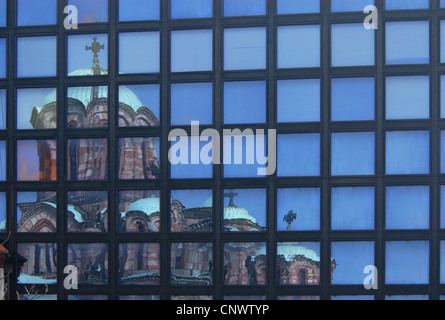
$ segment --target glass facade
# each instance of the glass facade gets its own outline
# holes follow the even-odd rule
[[[25,297],[30,285],[48,286],[47,299],[70,300],[437,300],[445,296],[445,1],[435,0],[43,0],[0,0],[0,244],[5,240],[18,274],[9,278],[10,298]],[[73,291],[64,287],[66,265],[77,269],[79,289]],[[378,29],[366,28],[364,9],[370,5],[378,7]],[[368,281],[372,270],[379,271],[374,284]]]

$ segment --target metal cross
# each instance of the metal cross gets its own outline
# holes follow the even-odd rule
[[[99,63],[98,56],[99,58],[98,54],[101,50],[105,50],[105,48],[104,44],[99,44],[101,43],[97,42],[97,37],[95,37],[94,36],[92,45],[90,47],[86,46],[85,45],[85,50],[88,51],[92,51],[93,53],[94,60],[93,60],[96,65],[97,62],[97,64]]]

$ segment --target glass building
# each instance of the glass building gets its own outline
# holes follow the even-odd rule
[[[445,0],[0,0],[0,243],[5,241],[15,268],[9,279],[9,299],[16,299],[15,292],[28,300],[27,289],[34,284],[42,291],[49,286],[44,299],[75,300],[406,300],[438,300],[445,295],[445,168],[445,44]],[[276,170],[264,170],[274,160],[272,150],[276,146]],[[192,124],[199,123],[199,139]]]

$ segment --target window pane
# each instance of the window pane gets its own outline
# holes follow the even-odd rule
[[[385,269],[386,278],[385,283],[390,285],[407,284],[429,284],[429,241],[394,241],[386,243],[386,271]]]
[[[150,73],[158,73],[160,70],[160,32],[156,31],[151,32],[142,32],[120,33],[119,36],[119,74],[125,74]]]
[[[266,61],[267,54],[266,53],[266,27],[252,27],[250,28],[228,28],[224,29],[224,70],[242,70],[265,69],[267,64]]]
[[[429,76],[406,76],[401,77],[386,77],[386,119],[390,120],[407,119],[428,119],[430,116],[430,81]]]
[[[294,188],[290,189],[278,189],[277,194],[277,227],[278,231],[316,231],[320,230],[321,200],[321,192],[320,188]]]
[[[160,192],[155,190],[127,190],[118,192],[118,203],[119,211],[117,228],[119,232],[132,233],[145,233],[160,232]]]
[[[160,139],[151,137],[133,137],[131,138],[123,138],[119,139],[118,161],[117,165],[119,172],[119,179],[124,180],[160,180],[160,164],[159,166],[160,156],[159,152],[160,148]]]
[[[429,40],[429,21],[408,21],[406,22],[386,22],[386,64],[390,65],[401,64],[425,64],[429,63],[429,53],[430,49]]]
[[[213,252],[213,247],[212,243],[203,243],[175,243],[171,244],[171,259],[170,280],[170,284],[174,286],[213,286],[213,265],[214,261]]]
[[[193,122],[199,121],[200,125],[213,124],[213,83],[177,83],[171,85],[171,125],[189,125]]]
[[[374,297],[375,296],[331,296],[331,300],[336,301],[370,301],[375,300]]]
[[[445,118],[445,75],[441,75],[440,80],[440,92],[441,98],[440,96],[441,106],[441,118]]]
[[[430,205],[430,191],[428,186],[402,186],[398,187],[386,187],[386,229],[429,229]]]
[[[331,95],[332,111],[331,116],[333,121],[358,121],[375,120],[375,78],[332,78],[332,95]]]
[[[171,0],[171,19],[199,18],[212,17],[213,15],[213,0]]]
[[[375,61],[374,47],[375,45],[375,35],[374,30],[369,30],[365,29],[362,23],[354,24],[348,23],[350,24],[334,24],[331,26],[332,30],[332,52],[331,63],[333,67],[348,66],[361,66],[374,65]]]
[[[98,87],[69,87],[67,91],[67,105],[68,103],[67,112],[67,128],[71,129],[92,128],[104,128],[108,127],[108,110],[109,106],[108,93],[108,86],[102,86]]]
[[[56,192],[17,192],[17,232],[22,233],[55,233],[57,230],[57,216],[58,212],[57,207],[57,196]]]
[[[441,144],[440,147],[440,171],[442,174],[445,173],[445,130],[441,130],[440,133]]]
[[[57,55],[56,36],[41,36],[37,37],[21,37],[17,38],[17,77],[51,77],[56,76],[57,72],[56,69]],[[0,52],[1,50],[1,44],[0,46]]]
[[[441,241],[440,244],[440,283],[443,284],[445,283],[445,241]]]
[[[23,266],[16,269],[19,274],[17,281],[18,284],[32,284],[53,285],[57,284],[57,247],[55,243],[21,243],[17,245],[17,253],[27,260],[26,261]]]
[[[238,124],[261,123],[266,123],[267,95],[267,83],[264,81],[244,81],[240,82],[224,82],[224,124]]]
[[[68,36],[68,76],[89,76],[108,75],[108,34],[88,34],[86,35],[72,35]],[[97,58],[94,56],[97,54]]]
[[[365,267],[369,265],[375,265],[374,261],[374,242],[332,242],[331,251],[333,271],[332,284],[335,285],[362,285],[365,277],[364,272]]]
[[[177,136],[172,138],[169,152],[171,168],[171,179],[198,179],[213,178],[213,138],[208,136],[199,138],[195,136],[191,137],[185,136]],[[208,141],[202,141],[206,139]]]
[[[0,78],[6,78],[7,76],[7,52],[6,54],[7,48],[7,43],[6,38],[0,38]]]
[[[386,174],[429,174],[429,154],[430,150],[429,145],[429,131],[395,131],[395,132],[386,132]]]
[[[332,230],[373,230],[375,227],[375,187],[337,187],[331,189],[331,226]]]
[[[79,285],[102,285],[108,283],[108,245],[100,243],[88,243],[86,244],[68,244],[67,249],[67,259],[68,265],[76,266],[78,273],[78,279]]]
[[[402,301],[406,300],[409,301],[425,300],[429,300],[429,296],[425,295],[394,295],[390,296],[385,296],[385,300]]]
[[[369,5],[374,5],[374,0],[331,0],[331,12],[335,12],[358,11],[363,12],[365,7]]]
[[[266,268],[267,262],[266,247],[266,243],[258,243],[237,242],[233,243],[224,243],[224,262],[223,273],[224,285],[229,286],[263,286],[267,284],[267,272]]]
[[[445,32],[445,20],[441,20],[440,23],[440,61],[441,63],[445,63],[445,42],[444,38]],[[445,5],[444,6],[445,8]]]
[[[245,0],[241,1],[237,0],[224,0],[224,14],[227,18],[227,16],[237,16],[260,15],[266,15],[266,0]]]
[[[281,26],[277,27],[278,37],[278,44],[277,48],[278,52],[278,68],[295,68],[316,67],[320,67],[320,53],[321,49],[320,36],[320,25],[302,25],[300,26]]]
[[[37,1],[33,0],[17,0],[17,26],[44,25],[53,25],[57,23],[57,0],[41,0]]]
[[[179,295],[172,295],[171,298],[171,300],[176,301],[201,301],[199,300],[209,301],[213,300],[213,296],[208,296],[202,295],[198,296],[184,295],[177,296]]]
[[[253,130],[247,130],[238,135],[234,129],[232,132],[224,135],[223,139],[223,153],[224,157],[223,161],[224,165],[224,176],[227,178],[254,178],[265,177],[267,169],[265,165],[269,166],[269,159],[266,157],[267,139],[266,135],[262,134],[253,134]]]
[[[7,113],[7,97],[6,90],[4,89],[0,89],[0,130],[3,130],[7,129],[6,121],[7,121],[6,117]]]
[[[7,228],[7,210],[6,212],[7,206],[7,199],[6,192],[0,192],[0,233],[2,232],[6,232]]]
[[[267,224],[267,209],[266,198],[267,194],[265,189],[233,189],[233,190],[224,190],[224,231],[231,232],[252,232],[265,231]]]
[[[73,5],[77,7],[79,15],[79,23],[93,23],[108,22],[108,0],[97,0],[93,1],[85,0],[68,0],[68,5]]]
[[[287,286],[292,285],[296,286],[317,285],[321,284],[320,277],[321,273],[320,266],[320,243],[310,243],[312,242],[300,243],[297,242],[291,243],[282,242],[277,244],[277,284]]]
[[[160,126],[160,84],[148,84],[146,85],[133,85],[119,86],[119,127],[156,127]]]
[[[209,233],[214,231],[213,193],[213,190],[172,190],[170,199],[171,199],[170,207],[171,215],[171,231],[174,232],[191,232],[190,233],[203,232]]]
[[[0,27],[6,27],[7,23],[7,0],[0,0]]]
[[[57,144],[56,140],[19,140],[17,143],[17,177],[18,181],[56,181],[57,177],[56,162]]]
[[[107,139],[73,139],[71,140],[67,140],[67,159],[66,163],[67,169],[67,181],[108,180],[108,143]]]
[[[103,233],[108,232],[108,193],[105,191],[73,191],[67,193],[67,207],[66,211],[67,217],[67,231],[74,233]]]
[[[299,122],[320,122],[321,99],[320,96],[321,90],[320,79],[299,79],[297,80],[278,80],[277,85],[277,90],[278,99],[277,103],[278,115],[278,122],[284,123]]]
[[[393,10],[412,9],[428,9],[429,7],[429,0],[386,0],[386,9],[389,10]]]
[[[278,176],[282,177],[291,176],[319,176],[321,168],[321,147],[320,134],[316,133],[311,134],[286,134],[278,135],[277,145],[278,161]]]
[[[0,181],[6,181],[7,175],[7,163],[6,158],[7,160],[6,153],[6,141],[0,141]]]
[[[160,17],[160,0],[119,0],[119,21],[129,21],[152,20],[158,20]]]
[[[295,14],[312,13],[316,13],[320,12],[320,0],[277,0],[277,14]]]
[[[171,32],[171,72],[180,72],[213,71],[213,30],[202,30],[179,30]]]
[[[331,174],[334,176],[362,175],[373,175],[375,172],[375,134],[372,132],[349,132],[345,133],[332,133],[332,161]]]
[[[57,88],[35,88],[31,89],[17,89],[17,129],[21,130],[38,129],[53,129],[57,128]]]
[[[121,285],[160,285],[160,245],[156,243],[121,243],[119,246],[119,281]]]

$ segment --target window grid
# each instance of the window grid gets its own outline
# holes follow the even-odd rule
[[[445,72],[445,66],[439,63],[440,21],[445,19],[445,11],[439,9],[439,0],[430,0],[430,10],[384,11],[384,0],[375,0],[381,22],[375,36],[375,67],[330,68],[330,45],[331,25],[335,23],[361,23],[364,16],[351,13],[330,13],[329,5],[322,5],[320,14],[276,16],[275,0],[267,0],[268,10],[267,16],[224,18],[222,0],[214,0],[214,18],[182,20],[169,20],[170,4],[162,1],[160,21],[117,23],[118,1],[110,0],[109,11],[110,23],[80,25],[79,31],[66,31],[63,27],[65,0],[58,2],[58,26],[16,28],[16,5],[8,5],[8,28],[0,28],[0,37],[7,37],[8,79],[0,79],[0,88],[7,89],[8,113],[7,130],[0,132],[0,140],[7,140],[8,182],[0,182],[0,191],[7,191],[8,229],[13,231],[8,246],[15,249],[19,243],[57,242],[59,266],[67,262],[67,245],[71,243],[107,243],[109,248],[109,284],[105,286],[86,286],[74,294],[110,294],[109,299],[116,299],[120,295],[155,294],[166,300],[172,295],[193,294],[213,295],[216,300],[228,295],[264,295],[271,300],[282,295],[315,295],[325,299],[338,295],[374,295],[376,299],[383,299],[387,296],[407,293],[429,295],[432,300],[445,293],[445,286],[440,284],[440,241],[445,239],[445,232],[440,229],[439,212],[440,186],[445,184],[445,177],[440,174],[440,130],[445,128],[445,120],[439,117],[439,79]],[[280,178],[273,176],[263,179],[224,179],[223,166],[214,166],[213,179],[197,180],[169,180],[168,147],[167,135],[172,128],[169,121],[170,83],[210,81],[214,83],[214,124],[209,127],[218,129],[247,127],[243,125],[225,125],[223,121],[223,82],[235,80],[267,80],[267,123],[256,127],[266,129],[277,128],[278,134],[299,133],[320,133],[322,150],[321,159],[321,176],[316,178]],[[108,170],[109,180],[87,183],[66,181],[66,141],[75,138],[107,138],[111,148],[109,154],[109,168],[116,168],[117,152],[113,148],[121,137],[161,136],[161,181],[130,182],[118,180],[116,170]],[[108,84],[110,97],[116,97],[110,104],[109,128],[65,130],[66,109],[58,107],[58,129],[46,131],[17,131],[15,122],[16,89],[30,87],[58,87],[58,106],[66,106],[66,90],[70,85]],[[109,195],[109,234],[82,235],[66,233],[65,212],[58,213],[57,235],[47,234],[32,235],[15,233],[15,199],[18,191],[58,190],[57,204],[61,211],[66,207],[66,192],[81,190],[107,191]],[[375,241],[375,264],[379,271],[379,290],[368,292],[361,286],[331,286],[329,260],[331,254],[330,243],[341,241]],[[431,82],[431,116],[429,120],[386,121],[384,111],[385,77],[400,75],[429,75]],[[330,85],[332,77],[355,77],[376,77],[376,121],[330,123]],[[347,187],[351,186],[374,186],[376,190],[376,227],[374,231],[333,232],[330,228],[330,191],[332,187]],[[430,65],[386,66],[384,53],[385,21],[430,20]],[[320,78],[322,82],[322,121],[318,123],[298,124],[277,124],[276,106],[276,80]],[[250,188],[267,189],[268,230],[261,234],[230,234],[222,232],[222,219],[223,189]],[[373,131],[376,136],[376,174],[371,177],[330,177],[332,132]],[[211,234],[170,234],[168,219],[170,190],[191,189],[214,189],[215,232]],[[397,185],[421,185],[430,187],[430,229],[419,231],[385,231],[385,188]],[[119,190],[156,189],[161,191],[161,203],[162,221],[160,234],[149,234],[142,237],[116,233],[117,194]],[[321,242],[321,285],[312,287],[277,286],[275,282],[276,249],[279,242]],[[276,69],[276,30],[278,25],[320,24],[322,35],[321,68],[299,69]],[[214,286],[207,288],[173,287],[169,285],[170,243],[181,242],[212,242],[214,250]],[[427,130],[430,134],[430,173],[425,175],[389,176],[385,174],[385,136],[388,131]],[[387,241],[426,240],[430,245],[429,284],[417,286],[385,286],[385,249]],[[227,287],[222,284],[223,251],[225,242],[264,242],[267,238],[267,285],[263,287]],[[317,232],[276,232],[277,188],[316,187],[321,188],[321,230]],[[117,89],[120,84],[161,84],[161,128],[118,128],[116,115]],[[118,243],[132,243],[137,241],[161,243],[161,287],[121,287],[117,282]],[[250,71],[219,71],[224,55],[223,41],[225,27],[248,27],[262,26],[267,28],[267,69]],[[186,30],[196,28],[210,28],[214,30],[213,72],[182,74],[170,73],[170,35],[172,30]],[[118,75],[118,33],[125,31],[161,31],[161,74],[136,75]],[[67,60],[67,34],[109,33],[109,75],[91,78],[71,78],[66,76]],[[16,79],[16,40],[18,36],[53,35],[57,33],[57,77],[41,79]],[[16,141],[36,138],[57,140],[57,182],[17,182]],[[50,293],[58,294],[58,299],[66,299],[71,293],[50,285]],[[24,291],[24,287],[12,281],[11,292]],[[58,287],[63,283],[63,268],[58,267]]]

